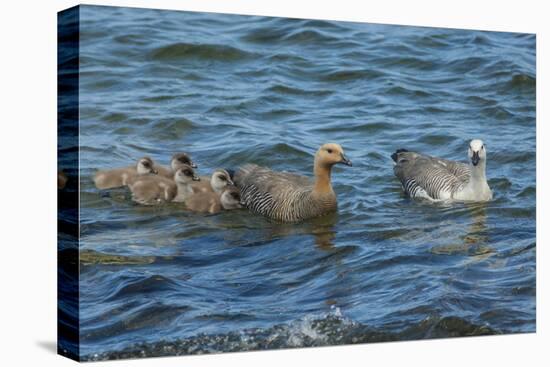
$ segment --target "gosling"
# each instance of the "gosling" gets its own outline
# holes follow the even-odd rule
[[[96,173],[93,179],[96,187],[99,189],[108,189],[126,186],[128,182],[135,179],[136,177],[150,175],[155,175],[159,172],[154,167],[154,163],[152,159],[148,157],[144,157],[139,159],[135,167],[128,167],[109,170],[101,170]]]
[[[161,165],[156,165],[155,167],[158,172],[158,175],[169,179],[174,179],[174,174],[177,170],[185,165],[189,166],[192,168],[197,168],[197,165],[193,162],[188,154],[184,153],[175,153],[171,159],[170,167],[166,167]]]
[[[174,175],[173,179],[169,179],[158,175],[139,177],[129,183],[129,187],[132,193],[132,200],[140,204],[147,205],[151,205],[160,204],[166,202],[185,202],[193,193],[190,183],[194,181],[199,181],[200,179],[189,165],[185,165],[177,170]]]
[[[232,186],[223,190],[221,194],[214,192],[203,192],[192,195],[186,202],[187,208],[195,212],[208,213],[218,213],[222,210],[229,210],[241,208],[243,207],[240,201],[240,192],[236,187]]]
[[[220,194],[223,190],[229,186],[234,186],[230,173],[224,169],[216,169],[213,173],[211,177],[201,176],[201,180],[198,182],[192,183],[192,187],[195,193],[216,193]]]

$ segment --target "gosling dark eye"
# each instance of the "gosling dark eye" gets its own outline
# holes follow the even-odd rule
[[[142,162],[142,165],[145,167],[150,167],[150,163],[148,162]]]
[[[333,152],[333,150],[331,149],[327,149],[327,152],[330,154],[334,153]]]
[[[186,158],[180,158],[179,161],[184,164],[189,164],[190,162],[190,160]]]
[[[481,149],[484,150],[484,145],[482,145]]]
[[[231,196],[235,199],[239,199],[239,195],[236,193],[232,193]]]
[[[227,178],[224,176],[218,176],[219,179],[223,181],[227,181]]]
[[[190,176],[191,174],[192,173],[188,170],[185,170],[184,173],[185,175]]]

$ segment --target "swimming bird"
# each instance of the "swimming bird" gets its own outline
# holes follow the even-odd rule
[[[138,176],[148,175],[150,174],[154,175],[158,173],[154,167],[154,163],[150,157],[144,157],[139,159],[136,165],[128,167],[109,170],[101,170],[96,173],[93,179],[96,187],[99,189],[107,189],[125,186],[129,183],[128,182]]]
[[[247,208],[253,212],[281,222],[296,222],[306,219],[324,215],[337,210],[337,199],[331,184],[331,170],[333,165],[339,163],[351,166],[351,162],[345,155],[341,146],[334,143],[328,143],[321,146],[315,154],[314,163],[314,179],[286,172],[275,172],[269,169],[253,164],[247,164],[241,167],[235,174],[234,181],[241,193],[241,200]]]
[[[192,184],[193,189],[196,193],[205,192],[210,192],[221,193],[226,187],[234,185],[230,174],[227,170],[223,169],[216,169],[210,177],[204,176],[200,176],[201,180]]]
[[[181,167],[175,172],[173,180],[167,178],[162,176],[152,175],[138,177],[130,181],[128,185],[132,193],[132,200],[138,203],[146,205],[152,205],[167,202],[184,202],[193,192],[189,183],[200,180],[191,167],[187,165]]]
[[[214,192],[203,192],[192,195],[185,203],[188,209],[196,212],[211,213],[217,213],[223,210],[228,210],[242,208],[240,193],[238,188],[232,186],[225,189],[220,193]]]
[[[177,170],[185,165],[187,165],[193,168],[197,168],[197,165],[191,160],[190,156],[186,153],[177,153],[172,156],[170,163],[170,167],[166,167],[161,165],[155,165],[155,169],[158,171],[158,175],[171,179],[174,179],[174,174]]]
[[[468,150],[469,164],[428,156],[402,149],[396,151],[391,156],[395,163],[394,172],[401,182],[404,192],[412,198],[423,198],[435,201],[487,201],[492,199],[492,192],[487,182],[486,175],[486,147],[482,140],[475,139],[470,142]]]

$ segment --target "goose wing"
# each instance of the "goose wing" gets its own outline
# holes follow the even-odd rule
[[[398,152],[395,160],[396,164],[394,168],[394,172],[401,182],[405,192],[411,197],[423,197],[431,199],[448,199],[469,179],[470,173],[468,166],[461,163],[432,157],[412,152]]]
[[[268,192],[275,195],[276,194],[296,188],[312,187],[313,183],[308,177],[303,176],[284,171],[280,172],[275,172],[267,168],[252,164],[248,164],[241,167],[235,174],[235,184],[241,189],[245,187],[252,186],[263,192]]]
[[[448,171],[452,174],[457,177],[458,180],[464,183],[468,181],[471,175],[471,169],[469,165],[461,162],[454,161],[443,159],[437,159],[440,163],[447,167]]]
[[[307,190],[311,190],[313,183],[309,178],[291,173],[287,172],[275,172],[267,168],[252,164],[248,164],[241,167],[235,174],[234,181],[241,193],[241,199],[245,206],[262,214],[266,214],[279,203],[290,197],[297,192],[301,192]]]

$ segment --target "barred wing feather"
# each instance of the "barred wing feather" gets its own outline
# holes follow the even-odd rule
[[[286,221],[293,221],[301,219],[304,209],[302,206],[307,206],[308,202],[307,198],[311,193],[313,185],[312,181],[306,177],[286,172],[275,172],[266,168],[251,164],[248,164],[241,167],[235,174],[234,181],[239,188],[241,193],[241,200],[248,209],[259,214],[275,219]]]
[[[424,197],[429,199],[440,200],[449,199],[467,183],[470,177],[470,168],[463,163],[440,159],[422,155],[412,152],[400,152],[397,156],[396,164],[394,168],[394,172],[401,182],[406,193],[411,197]]]

